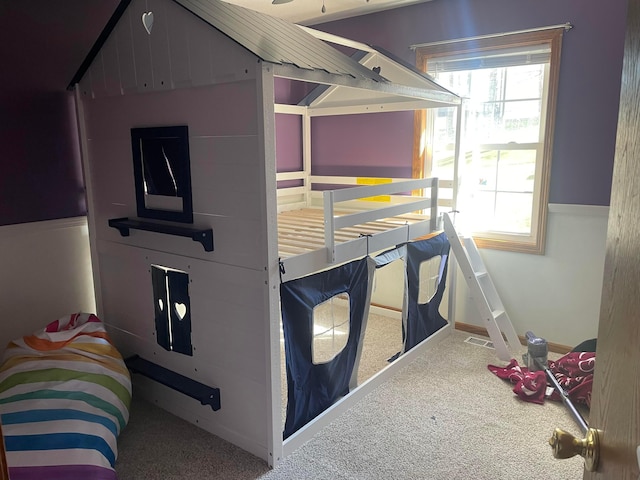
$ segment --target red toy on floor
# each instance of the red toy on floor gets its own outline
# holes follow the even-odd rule
[[[568,395],[572,402],[590,407],[593,376],[595,365],[595,352],[571,352],[557,360],[548,362],[548,367]],[[544,371],[531,371],[527,368],[520,366],[516,360],[512,359],[508,365],[503,367],[488,364],[488,369],[500,378],[510,381],[515,384],[513,390],[516,395],[525,401],[543,404],[546,397],[552,400],[561,400],[559,393],[553,388],[547,386],[546,375]]]

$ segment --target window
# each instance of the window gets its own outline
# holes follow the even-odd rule
[[[457,191],[455,201],[456,209],[462,212],[464,232],[472,234],[479,247],[543,254],[544,250],[550,168],[561,40],[564,27],[537,31],[476,38],[417,47],[417,67],[434,77],[439,83],[463,98],[460,121],[460,154],[456,159],[455,148],[458,107],[417,113],[413,171],[455,182]]]
[[[193,223],[189,146],[189,135],[187,126],[132,128],[131,133],[132,152],[137,211],[139,217],[189,223]]]

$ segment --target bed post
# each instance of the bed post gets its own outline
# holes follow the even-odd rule
[[[431,179],[430,197],[431,201],[430,214],[430,228],[431,232],[435,232],[438,228],[438,198],[439,178],[435,177]]]
[[[323,192],[324,206],[324,215],[325,237],[325,246],[327,250],[328,260],[329,264],[333,264],[335,260],[334,235],[335,231],[334,210],[334,192],[330,190]]]
[[[305,193],[304,196],[305,206],[310,208],[312,200],[311,197],[312,193],[311,180],[311,118],[306,108],[302,116],[302,136],[303,146],[302,144],[303,152],[303,169],[305,177],[304,182]]]
[[[453,192],[452,199],[453,199],[452,208],[453,212],[457,210],[457,202],[459,186],[459,177],[460,173],[459,170],[461,158],[461,144],[460,146],[462,131],[462,113],[463,104],[461,103],[456,106],[456,129],[455,140],[454,161],[453,184]]]
[[[97,229],[96,220],[94,212],[95,206],[93,180],[89,158],[88,136],[86,130],[85,111],[83,102],[81,96],[79,86],[75,84],[74,89],[74,95],[76,114],[77,129],[80,143],[80,150],[83,180],[86,190],[87,212],[87,218],[89,237],[91,263],[93,276],[92,276],[97,316],[102,319],[104,313],[102,299],[102,294],[96,235]]]

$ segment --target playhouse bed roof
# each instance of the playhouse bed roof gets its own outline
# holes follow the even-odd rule
[[[275,76],[316,83],[324,85],[345,87],[346,93],[332,93],[332,103],[322,102],[322,106],[335,106],[336,101],[357,104],[371,103],[376,104],[385,103],[391,105],[398,98],[403,103],[412,100],[421,103],[415,108],[425,108],[459,103],[459,98],[436,84],[426,75],[412,71],[410,67],[390,58],[379,50],[359,43],[300,26],[284,20],[219,0],[172,0],[264,61],[272,64]],[[69,84],[70,90],[80,81],[132,0],[122,0],[80,67]],[[346,45],[366,52],[369,59],[375,55],[374,66],[378,67],[382,61],[387,66],[381,74],[367,63],[347,56],[327,42]],[[317,97],[312,108],[321,106]],[[389,65],[393,65],[394,74],[391,78]],[[404,73],[398,77],[397,71]]]
[[[320,85],[310,92],[299,104],[307,107],[312,116],[352,113],[366,113],[376,111],[410,110],[455,105],[460,103],[460,98],[434,81],[432,77],[391,53],[380,47],[369,45],[317,30],[306,27],[300,27],[322,40],[353,49],[354,51],[350,58],[369,69],[378,73],[387,81],[387,85],[381,86],[373,90],[363,88],[359,89],[345,88],[341,85]],[[428,92],[426,96],[415,96],[416,92]]]

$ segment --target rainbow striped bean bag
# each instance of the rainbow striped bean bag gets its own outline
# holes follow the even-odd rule
[[[120,354],[110,341],[102,323],[94,314],[78,313],[58,319],[42,330],[11,342],[5,352],[0,370],[0,413],[6,448],[7,463],[11,480],[117,480],[114,466],[117,455],[117,437],[128,421],[131,396],[131,384],[130,375]]]

